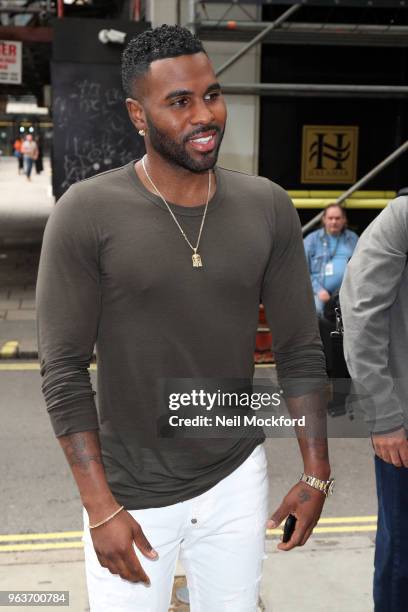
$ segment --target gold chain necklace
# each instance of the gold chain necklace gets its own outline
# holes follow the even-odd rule
[[[197,240],[195,248],[191,243],[170,207],[166,200],[156,186],[148,173],[145,164],[145,155],[141,160],[143,168],[147,178],[157,194],[165,204],[170,214],[185,240],[193,252],[192,259],[192,263],[193,267],[203,267],[201,256],[197,251],[199,247],[202,232],[206,216],[211,190],[211,171],[208,172],[208,189],[207,198]]]

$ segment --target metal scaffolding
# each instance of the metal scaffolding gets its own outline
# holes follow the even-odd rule
[[[354,98],[406,98],[408,95],[408,86],[376,85],[332,84],[266,83],[229,83],[223,85],[223,92],[227,94],[272,96],[279,97],[317,97],[315,96],[337,98],[341,97]]]
[[[262,42],[283,44],[344,45],[397,46],[408,47],[408,26],[360,24],[314,23],[293,22],[288,20],[302,8],[303,12],[314,3],[305,1],[296,3],[292,0],[285,1],[292,6],[285,11],[273,22],[262,22],[255,20],[244,6],[247,2],[236,0],[231,2],[218,20],[209,19],[209,5],[216,5],[218,1],[189,0],[189,10],[190,26],[205,40],[210,33],[218,32],[217,40],[231,40],[230,34],[244,33],[247,41],[240,50],[216,70],[217,77],[222,74],[253,47]],[[312,96],[318,94],[325,97],[355,97],[364,98],[376,96],[391,98],[407,97],[408,88],[404,86],[343,84],[261,83],[229,83],[223,88],[226,93],[249,95],[288,96]],[[226,18],[233,8],[238,8],[245,13],[246,19],[241,21],[231,20],[227,22]],[[260,5],[274,3],[266,0],[253,0],[252,4]],[[340,5],[342,0],[327,0],[327,4]],[[364,6],[364,0],[356,0],[355,5]],[[203,20],[199,10],[200,6],[205,15]]]
[[[215,71],[218,77],[256,45],[262,42],[273,44],[291,44],[381,46],[408,47],[408,27],[404,25],[378,24],[307,23],[288,21],[302,7],[303,12],[314,3],[306,0],[296,3],[292,0],[279,0],[279,4],[288,4],[293,5],[272,22],[261,22],[256,20],[245,9],[246,19],[241,21],[226,20],[233,7],[243,9],[243,3],[238,0],[231,3],[219,19],[210,19],[209,6],[217,4],[217,0],[190,0],[191,10],[190,15],[194,20],[194,26],[200,37],[206,40],[239,40],[245,43],[240,50]],[[295,83],[258,83],[230,83],[222,85],[224,92],[230,94],[296,97],[312,97],[395,98],[406,98],[408,94],[408,85],[315,84]],[[350,195],[368,183],[371,179],[408,150],[408,141],[406,141],[334,201],[342,205]],[[317,215],[302,228],[304,233],[319,222],[324,212]],[[405,2],[389,0],[383,3],[384,7],[405,7]],[[326,4],[336,6],[353,4],[350,0],[346,2],[339,0],[327,0]],[[363,0],[355,0],[354,5],[372,8],[372,2]],[[252,0],[252,4],[273,4],[275,0]],[[204,13],[200,18],[199,7],[204,8]]]
[[[340,205],[356,191],[365,185],[375,176],[399,157],[408,150],[408,139],[399,147],[376,166],[347,190],[334,200],[334,203]],[[303,235],[304,234],[317,224],[321,219],[325,211],[321,211],[307,223],[302,228]]]
[[[322,22],[309,22],[310,11],[315,5],[331,7],[335,9],[353,6],[366,7],[366,15],[371,15],[375,9],[381,6],[389,9],[393,8],[403,10],[408,7],[408,0],[376,0],[374,7],[372,0],[323,0],[319,2],[312,0],[301,0],[302,12],[305,16],[305,21],[284,22],[280,28],[272,28],[264,39],[264,43],[277,44],[290,44],[376,46],[408,47],[408,28],[406,24],[396,25],[393,19],[384,24],[372,23],[360,23]],[[265,30],[272,22],[260,21],[249,12],[247,6],[278,5],[286,4],[291,5],[297,4],[295,0],[232,0],[220,16],[218,9],[216,17],[214,11],[221,0],[189,0],[189,21],[202,40],[214,40],[230,42],[249,42],[254,35]],[[234,8],[234,18],[230,18]],[[237,10],[241,18],[237,19]]]
[[[296,12],[297,12],[301,5],[299,3],[294,5],[286,11],[276,20],[268,25],[248,43],[242,47],[239,51],[216,70],[216,76],[220,75],[251,49],[258,44],[274,29],[278,28]]]

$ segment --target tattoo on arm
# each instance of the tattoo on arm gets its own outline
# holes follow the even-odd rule
[[[87,447],[87,441],[85,435],[77,433],[69,436],[63,447],[65,453],[68,461],[71,467],[78,466],[85,471],[89,469],[89,464],[93,461],[99,464],[103,465],[102,457],[100,453],[92,453]]]
[[[310,501],[311,497],[310,493],[307,490],[303,489],[298,493],[298,497],[300,504],[304,503],[308,501]]]

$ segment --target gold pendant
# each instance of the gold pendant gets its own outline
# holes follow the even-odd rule
[[[193,267],[202,267],[202,263],[201,256],[197,253],[196,252],[192,255],[192,259]]]

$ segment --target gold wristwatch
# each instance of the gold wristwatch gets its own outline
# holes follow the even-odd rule
[[[305,483],[314,488],[322,492],[327,497],[333,494],[334,486],[335,482],[333,478],[326,481],[325,480],[321,480],[316,477],[302,473],[300,481]]]

